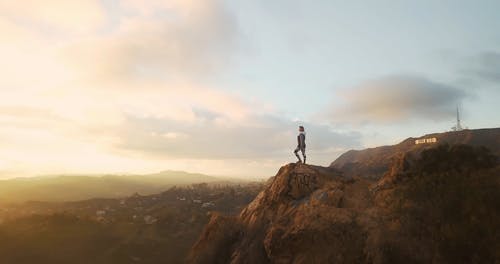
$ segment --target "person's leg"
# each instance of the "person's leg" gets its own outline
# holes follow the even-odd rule
[[[294,153],[296,156],[299,162],[302,162],[299,155],[298,156],[298,152],[300,149],[298,146],[294,151]]]
[[[303,158],[303,163],[305,164],[306,163],[306,159],[305,148],[302,148],[301,151]]]

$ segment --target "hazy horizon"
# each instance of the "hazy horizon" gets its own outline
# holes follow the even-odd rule
[[[219,180],[242,180],[240,181],[249,180],[259,180],[266,179],[273,176],[273,175],[259,177],[259,176],[251,177],[253,176],[248,177],[244,175],[219,175],[209,174],[201,172],[192,171],[176,170],[172,170],[164,169],[166,170],[146,172],[144,173],[117,172],[103,173],[86,173],[70,172],[62,173],[44,174],[22,175],[14,176],[4,175],[0,175],[0,180],[11,180],[22,179],[39,178],[44,179],[62,177],[70,177],[74,176],[81,177],[91,177],[96,178],[109,176],[116,177],[128,176],[132,177],[151,176],[168,173],[168,174],[181,173],[191,174],[196,175],[198,174],[203,176],[212,177]]]
[[[455,124],[456,106],[460,109],[463,125],[472,129],[500,126],[497,103],[500,99],[500,21],[498,17],[499,1],[476,1],[319,1],[312,3],[301,1],[158,0],[152,1],[126,0],[98,0],[78,1],[48,0],[44,1],[0,1],[0,53],[2,57],[0,87],[0,178],[57,174],[143,174],[174,170],[228,177],[272,177],[281,165],[296,161],[293,153],[298,125],[305,125],[308,159],[311,163],[326,166],[346,150],[398,143],[408,137],[447,131]]]

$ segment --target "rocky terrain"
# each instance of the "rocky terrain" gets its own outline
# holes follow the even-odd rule
[[[269,182],[264,190],[236,217],[213,215],[190,253],[189,262],[194,263],[500,263],[500,184],[498,160],[499,129],[491,130],[466,131],[455,134],[429,135],[438,138],[438,143],[415,146],[415,139],[409,139],[398,145],[346,154],[333,163],[331,168],[300,164],[290,164],[283,166]],[[485,144],[493,150],[479,146]]]

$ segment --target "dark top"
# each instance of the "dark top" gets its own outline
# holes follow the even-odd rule
[[[300,133],[297,137],[298,145],[299,148],[304,148],[306,147],[305,140],[305,135],[304,133]]]

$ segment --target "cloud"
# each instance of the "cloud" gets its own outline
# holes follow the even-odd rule
[[[143,118],[132,116],[128,116],[126,121],[121,126],[116,128],[115,132],[121,140],[116,147],[123,150],[130,151],[146,155],[160,156],[172,158],[219,159],[264,159],[284,157],[289,156],[296,144],[296,130],[299,123],[270,115],[252,116],[245,122],[232,123],[229,127],[226,122],[218,122],[225,117],[214,115],[208,115],[197,110],[197,122],[188,123],[159,118]],[[356,133],[342,133],[334,131],[327,126],[317,125],[306,123],[300,123],[306,127],[308,135],[308,145],[313,152],[322,154],[326,153],[330,154],[330,161],[334,155],[334,150],[356,147],[360,146],[360,135]]]
[[[75,172],[89,173],[104,172],[148,172],[167,168],[215,173],[222,172],[272,175],[277,166],[291,159],[298,123],[276,115],[266,102],[250,101],[202,81],[208,76],[219,73],[231,66],[233,53],[238,49],[238,25],[221,1],[155,1],[120,0],[116,9],[102,13],[101,2],[89,1],[83,5],[49,0],[47,7],[57,6],[60,16],[47,16],[42,6],[40,10],[29,7],[24,13],[20,5],[0,1],[0,7],[11,11],[0,14],[0,54],[4,59],[0,65],[3,75],[0,81],[0,161],[0,171],[29,174]],[[304,123],[308,133],[308,147],[313,160],[327,164],[343,149],[359,146],[359,135],[355,133],[339,133],[326,126]],[[79,24],[89,25],[79,32]],[[88,10],[89,14],[74,14],[80,12]],[[33,1],[39,8],[42,3]]]
[[[45,85],[55,87],[54,82],[68,81],[86,83],[88,87],[102,86],[111,87],[137,80],[159,79],[180,81],[216,73],[231,63],[232,56],[238,45],[238,30],[236,21],[220,0],[198,1],[142,1],[126,0],[118,1],[116,7],[106,11],[100,1],[80,1],[72,2],[55,0],[20,2],[0,0],[0,54],[4,59],[6,74],[3,83],[15,84],[16,87],[25,86],[26,82],[19,84],[20,80],[27,78],[38,86]],[[76,34],[83,31],[87,34]]]
[[[249,103],[240,98],[205,87],[187,84],[179,85],[172,84],[173,89],[156,89],[145,87],[146,93],[138,87],[126,87],[122,90],[113,89],[100,91],[80,89],[78,93],[64,92],[27,97],[24,93],[9,92],[0,102],[1,147],[0,156],[6,163],[0,165],[0,169],[19,174],[58,173],[67,172],[93,173],[106,172],[147,172],[169,168],[214,173],[248,174],[255,175],[271,175],[277,167],[294,158],[291,152],[296,145],[296,130],[299,123],[275,115],[271,112],[256,110],[262,108],[255,102]],[[360,134],[349,132],[336,132],[329,127],[304,122],[308,135],[308,155],[317,164],[329,164],[339,153],[349,148],[360,147]],[[266,163],[266,168],[258,165]]]
[[[174,164],[164,160],[131,158],[116,151],[115,146],[122,140],[109,131],[126,123],[128,115],[169,120],[177,124],[196,126],[201,109],[209,113],[204,118],[214,118],[219,125],[233,126],[243,119],[251,108],[240,99],[209,85],[200,85],[199,76],[208,73],[215,73],[229,64],[238,32],[235,22],[221,1],[117,1],[113,9],[104,10],[101,1],[26,1],[17,3],[0,0],[0,48],[2,76],[0,80],[0,159],[7,162],[0,163],[0,170],[36,173],[72,171],[87,172],[140,170],[144,172],[169,167],[187,170],[181,163]],[[189,135],[176,132],[168,132],[157,136],[170,140],[183,140]]]
[[[345,90],[339,94],[339,102],[329,112],[329,119],[336,123],[369,124],[386,124],[396,122],[402,122],[414,119],[439,121],[447,119],[454,115],[456,106],[463,100],[471,96],[463,90],[444,84],[432,81],[423,77],[402,75],[400,76],[391,76],[379,79],[367,81],[355,87]]]
[[[500,81],[500,52],[489,51],[487,52],[483,52],[479,54],[471,60],[467,70],[465,71],[474,77],[496,83]]]
[[[213,73],[230,63],[231,55],[237,45],[237,22],[226,10],[224,5],[219,1],[129,1],[122,2],[125,12],[131,15],[121,17],[118,25],[110,34],[88,38],[69,45],[64,51],[64,57],[68,65],[85,74],[84,78],[102,81],[128,80],[137,78],[177,79],[202,74]]]
[[[104,24],[106,14],[99,0],[74,1],[56,0],[30,0],[18,1],[0,0],[0,16],[7,17],[21,24],[29,25],[29,26],[48,31],[53,30],[58,31],[62,31],[66,33],[84,32],[95,31]]]

